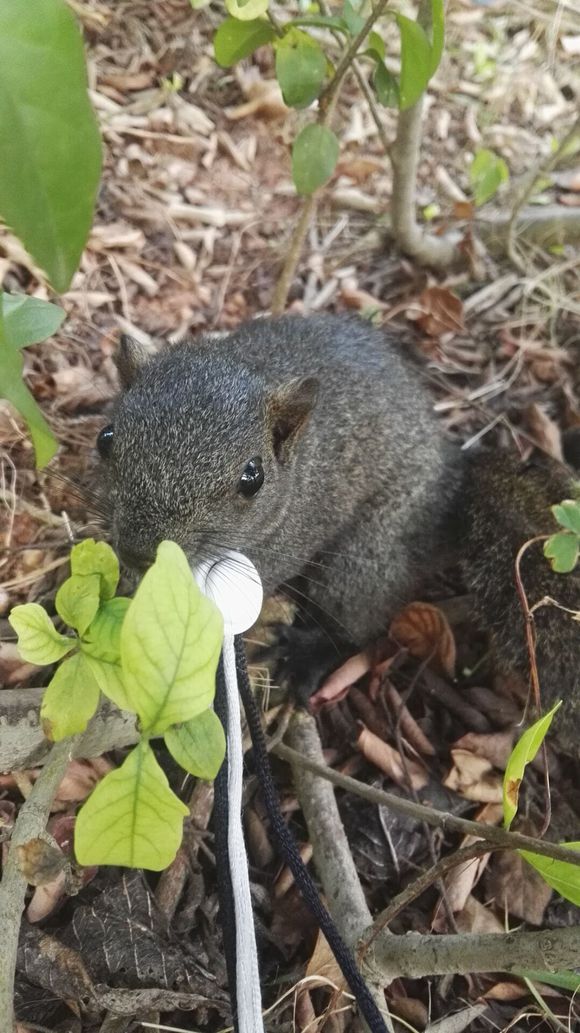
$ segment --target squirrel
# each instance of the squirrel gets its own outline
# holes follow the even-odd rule
[[[556,530],[549,507],[574,494],[573,478],[560,463],[544,460],[522,463],[509,453],[463,451],[445,436],[419,369],[398,345],[396,335],[354,316],[288,316],[256,319],[223,336],[210,334],[163,348],[157,354],[131,338],[123,337],[116,360],[122,389],[110,424],[99,433],[97,445],[104,471],[103,491],[112,512],[112,536],[121,558],[131,568],[147,568],[161,539],[174,539],[193,564],[235,548],[254,561],[267,596],[288,585],[307,617],[300,625],[284,629],[278,648],[281,671],[288,684],[305,700],[352,649],[365,647],[384,634],[395,611],[419,596],[427,572],[459,560],[483,626],[490,630],[501,666],[528,671],[525,623],[515,583],[514,562],[522,543]],[[551,604],[535,611],[536,652],[545,708],[562,696],[565,714],[558,722],[562,745],[576,753],[580,724],[580,623]],[[531,544],[522,557],[521,574],[531,605],[548,596],[574,612],[580,609],[580,576],[554,574],[543,554],[541,541]]]

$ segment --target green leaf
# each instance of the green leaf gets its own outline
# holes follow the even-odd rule
[[[241,22],[233,18],[228,18],[219,27],[214,38],[214,52],[217,63],[222,67],[229,67],[253,53],[257,48],[275,40],[275,32],[269,23],[262,18],[247,22]]]
[[[348,29],[343,19],[339,16],[328,16],[313,14],[311,15],[302,15],[291,20],[288,24],[292,26],[300,26],[320,28],[327,28],[343,34],[348,34]]]
[[[546,883],[565,899],[570,901],[580,907],[580,868],[570,863],[550,858],[525,851],[518,851],[533,868],[540,873]],[[580,851],[580,841],[562,843],[561,845],[572,850]]]
[[[23,357],[11,342],[6,333],[2,309],[2,292],[0,292],[0,396],[6,399],[17,409],[28,425],[35,451],[36,464],[40,468],[47,464],[57,451],[58,443],[34,398],[22,380],[23,366]],[[0,90],[1,88],[1,70],[0,72]],[[2,179],[0,174],[0,185]]]
[[[61,585],[56,595],[55,602],[57,612],[68,625],[83,635],[93,620],[99,606],[99,594],[101,579],[97,573],[90,576],[72,575]]]
[[[530,970],[515,968],[509,968],[512,974],[524,979],[527,979],[533,982],[549,985],[568,990],[575,994],[580,988],[580,974],[567,970],[557,972],[553,972],[540,970]]]
[[[215,674],[223,637],[223,622],[219,610],[197,587],[185,555],[176,542],[164,541],[158,547],[156,561],[145,574],[125,617],[121,632],[121,661],[125,686],[132,708],[139,716],[143,731],[151,735],[164,733],[170,725],[186,721],[205,710],[212,702],[215,690]]]
[[[82,652],[97,684],[101,692],[116,705],[119,709],[130,712],[132,708],[125,687],[122,669],[120,663],[105,661],[88,654],[81,645]]]
[[[101,165],[101,143],[96,121],[88,100],[85,64],[81,34],[68,5],[62,0],[37,0],[33,3],[16,0],[4,0],[0,5],[0,151],[2,155],[2,174],[0,178],[0,215],[21,239],[28,250],[47,272],[56,290],[65,292],[77,267],[91,224]]]
[[[44,693],[40,715],[45,736],[53,742],[83,732],[96,710],[99,699],[99,687],[82,652],[77,652],[61,663]]]
[[[34,664],[45,665],[55,662],[60,659],[73,649],[77,644],[76,640],[67,637],[58,633],[44,608],[38,604],[31,603],[15,606],[7,619],[18,636],[18,651],[23,660]]]
[[[509,828],[517,812],[520,786],[527,764],[534,760],[552,722],[554,716],[563,701],[559,701],[544,715],[528,729],[522,735],[515,746],[508,761],[505,772],[503,786],[503,802],[504,822],[505,828]]]
[[[559,504],[552,507],[552,513],[559,524],[563,527],[579,536],[580,536],[580,501],[568,499]]]
[[[431,4],[432,8],[432,26],[431,35],[432,39],[431,48],[431,60],[430,71],[432,76],[438,67],[442,56],[444,46],[445,38],[444,7],[444,0],[432,0]]]
[[[349,32],[352,36],[356,36],[363,27],[365,23],[365,19],[360,15],[359,10],[360,4],[354,4],[349,0],[344,0],[342,18],[347,27]]]
[[[247,22],[257,19],[266,14],[268,7],[268,0],[225,0],[225,4],[228,14],[235,19]]]
[[[212,780],[216,777],[225,756],[226,743],[223,727],[213,709],[209,708],[196,717],[183,724],[171,726],[166,732],[164,738],[168,749],[179,765],[191,774],[201,779]]]
[[[422,27],[415,21],[399,13],[396,18],[399,29],[401,41],[401,66],[399,90],[400,94],[400,110],[405,110],[414,105],[421,97],[427,87],[432,71],[432,50],[430,42]]]
[[[305,195],[312,194],[329,179],[333,172],[339,156],[339,143],[334,133],[329,129],[317,124],[310,124],[303,128],[294,142],[292,154],[292,177],[298,193]]]
[[[326,57],[318,43],[305,33],[298,30],[291,30],[276,46],[276,76],[282,91],[284,102],[289,106],[299,108],[307,107],[319,96],[326,73]]]
[[[395,76],[393,76],[385,66],[383,61],[378,62],[373,75],[373,83],[378,99],[384,106],[391,107],[398,107],[400,102],[399,85]]]
[[[369,33],[367,50],[364,52],[369,56],[376,60],[383,61],[385,57],[385,44],[383,39],[375,30]]]
[[[469,177],[476,206],[480,206],[493,197],[502,183],[509,181],[509,171],[506,162],[492,151],[487,149],[480,149],[476,153],[469,170]]]
[[[88,654],[109,663],[116,663],[120,661],[121,649],[121,630],[127,611],[131,604],[131,600],[124,597],[116,597],[103,603],[83,638],[82,645],[83,650]]]
[[[125,688],[120,660],[120,640],[122,624],[131,600],[123,597],[116,597],[103,603],[83,639],[81,647],[84,654],[102,693],[110,699],[122,710],[131,710],[131,705]]]
[[[578,561],[580,546],[580,542],[577,535],[566,531],[561,531],[549,537],[544,544],[544,554],[549,560],[554,571],[560,573],[568,573],[574,570]]]
[[[119,580],[119,562],[112,548],[106,542],[97,542],[93,539],[87,539],[72,548],[70,556],[71,572],[76,575],[89,576],[95,574],[99,574],[101,578],[100,596],[104,601],[114,596]]]
[[[12,348],[18,349],[42,342],[53,335],[61,325],[65,317],[64,310],[55,305],[37,298],[21,294],[10,294],[3,292],[2,301],[5,335]]]
[[[160,871],[167,867],[174,858],[182,838],[183,818],[187,816],[189,810],[170,789],[168,782],[147,741],[143,740],[127,757],[121,767],[105,776],[78,813],[75,830],[75,851],[78,862],[85,866],[106,864]]]

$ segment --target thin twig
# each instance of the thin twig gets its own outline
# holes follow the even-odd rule
[[[0,1029],[7,1032],[14,1028],[13,998],[17,951],[21,919],[28,882],[18,867],[17,848],[44,833],[53,800],[73,751],[74,739],[69,738],[54,745],[46,763],[36,781],[28,798],[21,807],[13,831],[8,857],[4,866],[0,888],[0,924],[3,940],[0,955]]]
[[[285,745],[279,745],[272,751],[282,759],[294,764],[299,764],[337,786],[379,806],[384,806],[398,813],[404,814],[446,831],[472,835],[506,849],[523,850],[569,863],[580,868],[580,853],[561,845],[547,842],[539,839],[467,819],[404,799],[338,772],[324,764],[316,762]]]
[[[525,620],[526,640],[530,669],[531,686],[537,715],[541,714],[541,692],[536,653],[536,634],[534,614],[530,606],[521,575],[521,562],[525,553],[531,545],[547,540],[548,535],[541,535],[528,540],[522,545],[517,554],[515,562],[515,577],[517,590]],[[551,819],[551,797],[547,746],[544,738],[542,745],[542,752],[544,771],[544,790],[545,808],[544,819],[538,836],[542,837],[548,829]]]
[[[580,131],[580,115],[578,115],[568,132],[563,138],[554,152],[543,161],[539,163],[527,179],[523,188],[516,198],[511,212],[507,228],[506,252],[509,258],[519,271],[523,273],[529,273],[526,263],[517,255],[515,247],[515,229],[521,210],[529,200],[533,192],[535,185],[540,177],[545,176],[552,172],[574,138]]]
[[[302,250],[307,231],[317,203],[318,191],[305,198],[301,212],[292,234],[284,264],[274,290],[271,305],[271,312],[276,316],[284,311],[289,291]],[[328,127],[332,119],[338,98],[341,85],[358,49],[375,22],[381,15],[390,0],[379,0],[360,31],[346,48],[327,87],[320,96],[317,123],[323,127]]]

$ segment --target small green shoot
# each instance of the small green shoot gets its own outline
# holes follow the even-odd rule
[[[568,573],[574,570],[577,564],[580,553],[580,501],[568,499],[552,507],[552,512],[557,522],[563,530],[557,532],[549,537],[544,545],[544,554],[549,560],[553,570],[559,573]]]
[[[31,663],[48,664],[62,660],[42,697],[41,718],[46,736],[54,741],[82,733],[97,710],[101,692],[118,706],[137,715],[142,736],[121,767],[105,776],[78,814],[74,845],[80,864],[115,864],[160,870],[170,864],[181,841],[183,818],[188,808],[173,794],[148,742],[151,736],[165,733],[166,746],[183,769],[203,779],[214,778],[224,758],[225,740],[222,726],[211,707],[215,689],[215,675],[223,634],[222,615],[198,589],[183,551],[173,542],[161,542],[155,563],[144,576],[132,600],[115,594],[119,578],[119,563],[112,549],[104,543],[87,540],[71,549],[71,575],[61,586],[55,599],[57,612],[74,634],[60,635],[45,610],[35,603],[15,607],[8,618],[18,635],[20,655]]]
[[[506,767],[503,784],[503,800],[504,826],[509,829],[518,809],[519,791],[526,767],[536,756],[553,720],[554,715],[561,705],[560,700],[551,710],[525,731],[516,744],[511,754]]]
[[[469,170],[469,176],[475,205],[479,207],[494,197],[501,185],[509,180],[509,171],[506,162],[493,151],[486,149],[480,149],[476,153]]]

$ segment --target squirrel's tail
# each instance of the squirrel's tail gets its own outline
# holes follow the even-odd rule
[[[510,455],[494,452],[468,456],[460,508],[459,533],[465,536],[462,545],[465,579],[483,623],[491,631],[500,666],[529,672],[529,659],[526,641],[526,619],[517,589],[515,565],[519,550],[526,541],[539,538],[522,553],[520,565],[521,581],[531,609],[541,602],[533,614],[536,638],[536,655],[544,712],[558,699],[565,700],[558,719],[559,740],[572,753],[580,753],[580,618],[574,616],[580,609],[580,570],[565,574],[555,574],[543,552],[544,537],[558,529],[549,507],[577,494],[577,487],[564,468],[554,461],[542,459],[523,464]]]

